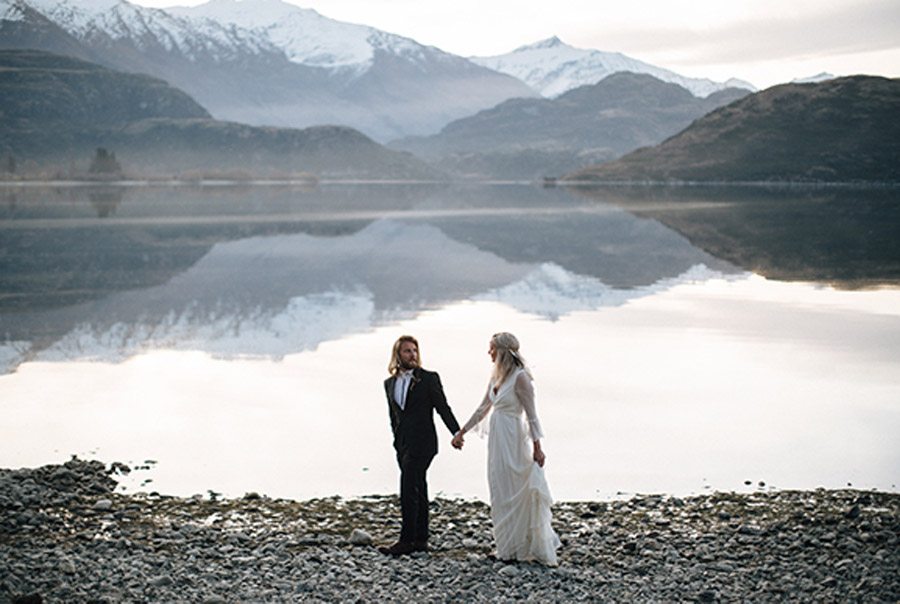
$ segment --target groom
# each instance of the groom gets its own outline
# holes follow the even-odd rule
[[[433,413],[436,411],[452,434],[456,434],[460,428],[446,400],[438,374],[421,368],[417,340],[411,336],[401,336],[394,344],[388,370],[391,375],[384,383],[398,464],[401,472],[400,491],[402,526],[398,542],[388,547],[378,548],[383,554],[398,556],[419,551],[427,551],[429,507],[426,472],[438,449]]]

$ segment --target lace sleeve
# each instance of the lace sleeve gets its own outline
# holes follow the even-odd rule
[[[489,394],[490,390],[490,383],[481,403],[476,409],[469,420],[466,423],[463,428],[466,432],[470,431],[481,423],[484,418],[486,417],[492,406]]]
[[[533,441],[540,440],[544,435],[539,420],[536,413],[533,383],[529,375],[524,370],[516,377],[515,388],[515,392],[518,399],[522,405],[525,412],[531,437]]]

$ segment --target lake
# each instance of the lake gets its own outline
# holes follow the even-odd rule
[[[570,189],[512,184],[324,184],[313,188],[283,184],[232,185],[8,186],[0,190],[0,467],[37,466],[79,456],[135,466],[121,488],[187,495],[212,491],[236,497],[251,492],[294,498],[395,493],[398,477],[382,384],[393,340],[406,332],[419,338],[424,365],[439,372],[455,415],[463,423],[481,400],[490,371],[487,341],[497,330],[516,333],[534,374],[551,490],[559,500],[607,499],[632,494],[852,487],[896,491],[900,473],[900,193],[897,189],[718,187]],[[469,434],[463,452],[450,449],[450,435],[438,421],[441,450],[429,473],[432,495],[487,498],[484,442]]]

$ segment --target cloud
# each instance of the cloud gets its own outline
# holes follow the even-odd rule
[[[900,47],[900,3],[893,0],[866,0],[860,2],[846,3],[813,11],[772,13],[700,27],[663,27],[632,29],[620,29],[600,34],[580,30],[574,43],[596,47],[601,38],[604,46],[629,53],[640,54],[645,57],[666,56],[669,63],[692,64],[738,63],[749,60],[760,61],[881,51]]]

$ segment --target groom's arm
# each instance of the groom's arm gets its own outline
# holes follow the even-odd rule
[[[439,375],[433,372],[433,378],[430,385],[430,396],[433,406],[440,416],[443,422],[454,436],[460,429],[459,425],[449,405],[443,390]]]
[[[392,405],[389,380],[386,380],[384,384],[386,398],[389,417],[392,433],[396,434],[398,419]]]

